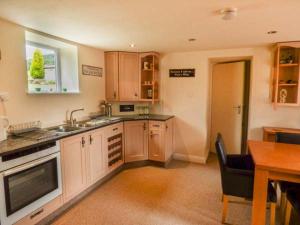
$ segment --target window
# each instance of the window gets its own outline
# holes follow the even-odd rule
[[[26,31],[26,59],[27,67],[28,89],[28,93],[32,93],[36,94],[41,93],[79,93],[77,46],[58,40],[37,34],[32,32]]]

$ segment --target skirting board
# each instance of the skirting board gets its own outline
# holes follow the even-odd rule
[[[207,159],[207,157],[202,157],[193,155],[189,155],[178,153],[173,153],[173,159],[184,161],[190,162],[197,163],[205,164]]]

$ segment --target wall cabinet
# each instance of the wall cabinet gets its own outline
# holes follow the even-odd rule
[[[149,121],[149,159],[151,160],[165,162],[169,160],[172,155],[173,151],[173,119],[170,119],[165,122],[155,121]]]
[[[142,160],[147,160],[148,158],[148,121],[144,120],[140,121],[129,121],[124,123],[125,142],[124,146],[125,150],[125,162],[130,162]]]
[[[132,52],[105,52],[106,78],[106,101],[139,101],[139,73],[138,69],[139,61],[139,57],[138,53]]]
[[[105,70],[106,78],[105,76],[106,84],[106,97],[107,101],[118,101],[119,99],[119,53],[117,52],[106,52],[105,55]]]
[[[106,78],[106,101],[136,101],[151,102],[153,103],[159,99],[159,57],[158,53],[152,52],[145,53],[127,52],[105,52]]]
[[[288,42],[286,43],[278,43],[276,47],[275,57],[274,64],[273,87],[272,94],[272,100],[274,107],[279,106],[299,106],[300,104],[299,79],[300,81],[300,42]]]
[[[119,55],[119,99],[122,101],[135,101],[139,100],[139,75],[138,71],[139,59],[138,53],[126,52],[120,52]]]

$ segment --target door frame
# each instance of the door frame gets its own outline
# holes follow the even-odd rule
[[[209,67],[210,71],[209,84],[210,88],[209,89],[209,108],[208,106],[209,114],[208,112],[209,118],[208,122],[209,124],[208,128],[209,140],[208,144],[209,146],[209,152],[213,152],[212,149],[215,149],[211,147],[212,118],[212,98],[213,78],[212,80],[213,73],[213,69],[216,64],[221,64],[239,62],[245,62],[244,84],[243,107],[242,129],[241,134],[242,138],[241,143],[241,154],[246,154],[247,152],[247,142],[249,130],[250,98],[251,84],[251,80],[253,61],[252,57],[244,56],[246,57],[234,57],[218,58],[214,58],[210,59]]]

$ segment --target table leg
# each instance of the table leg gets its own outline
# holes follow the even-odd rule
[[[255,169],[254,186],[253,202],[252,211],[252,225],[265,225],[266,215],[266,206],[267,198],[268,178],[268,171],[260,169]]]

